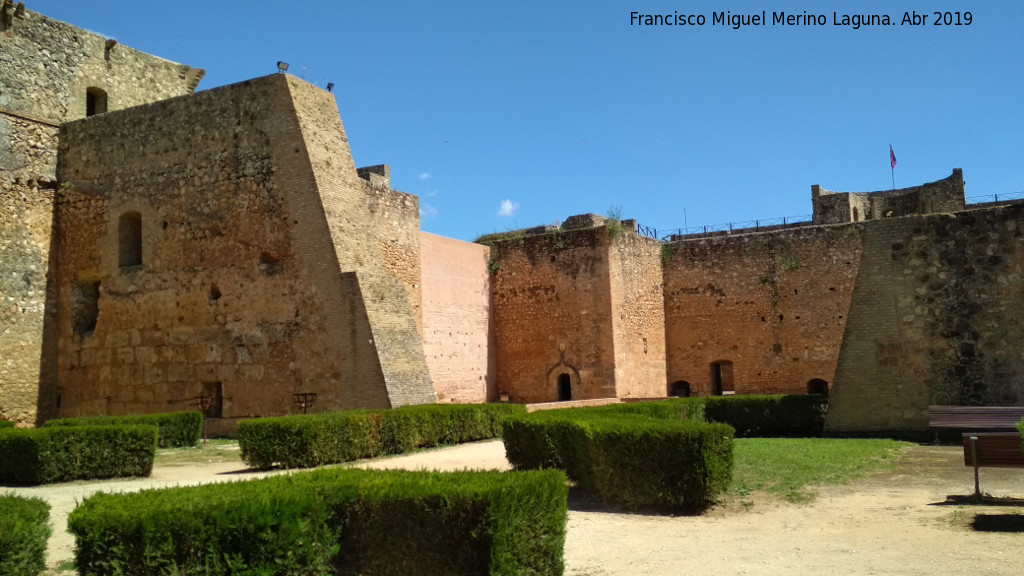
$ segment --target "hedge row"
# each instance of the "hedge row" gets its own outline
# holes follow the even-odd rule
[[[15,423],[11,421],[0,419],[0,429],[11,428],[15,427]]]
[[[159,429],[159,448],[180,447],[194,447],[202,436],[203,414],[195,411],[185,412],[167,413],[143,415],[113,416],[91,416],[48,420],[43,427],[94,426],[150,425],[155,426]]]
[[[654,418],[626,411],[595,408],[540,412],[512,420],[505,425],[503,437],[509,462],[518,470],[549,468],[563,469],[583,493],[603,505],[626,510],[649,509],[698,512],[708,507],[727,489],[732,473],[733,430],[727,425]]]
[[[76,566],[82,574],[170,574],[215,575],[227,574],[292,575],[296,574],[455,575],[562,575],[567,506],[566,477],[560,471],[447,473],[345,469],[324,469],[311,472],[256,480],[120,494],[97,493],[71,512],[67,525],[76,538]]]
[[[512,415],[525,413],[525,406],[510,404],[480,404],[476,405],[425,405],[378,411],[355,411],[244,420],[238,423],[238,436],[242,459],[247,465],[257,468],[268,468],[276,464],[289,468],[311,467],[383,455],[405,453],[419,448],[468,442],[501,436],[501,424]]]
[[[42,573],[45,568],[47,543],[51,533],[49,522],[50,506],[42,499],[21,497],[13,494],[0,494],[0,576],[34,576]]]
[[[0,436],[0,483],[12,485],[31,485],[85,479],[137,476],[148,476],[152,469],[156,448],[158,430],[153,426],[87,426],[5,430]]]
[[[736,432],[736,437],[815,437],[821,435],[829,399],[820,395],[790,395],[750,396],[697,397],[645,402],[633,402],[600,407],[612,412],[622,412],[640,414],[656,418],[671,418],[722,423],[732,426]],[[595,410],[598,408],[581,408],[576,410]]]

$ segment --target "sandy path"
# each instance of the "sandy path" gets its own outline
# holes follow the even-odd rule
[[[958,506],[945,504],[947,495],[965,495],[974,491],[972,470],[963,466],[959,447],[912,447],[896,469],[846,486],[822,488],[812,505],[793,505],[756,494],[732,501],[700,517],[647,516],[570,510],[565,557],[568,576],[715,574],[719,576],[750,574],[779,575],[1019,575],[1024,569],[1024,501],[1015,506]],[[72,559],[73,539],[64,532],[66,516],[76,503],[95,491],[131,491],[147,488],[255,478],[266,474],[236,474],[238,463],[158,467],[150,479],[86,482],[16,489],[12,491],[44,498],[52,504],[55,534],[50,544],[50,565],[55,566]],[[490,441],[362,462],[359,467],[451,470],[460,469],[509,469],[501,441]],[[1024,469],[982,469],[982,489],[989,494],[1024,499]],[[971,523],[1003,519],[1013,531],[991,532],[972,529]]]

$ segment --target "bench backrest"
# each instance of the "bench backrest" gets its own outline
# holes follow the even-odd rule
[[[982,467],[1024,467],[1024,454],[1022,450],[1020,434],[1011,432],[1005,433],[963,433],[963,440],[965,466],[974,466],[971,437],[977,437],[976,443],[978,456],[977,466]]]
[[[1024,418],[1024,406],[1010,407],[976,406],[929,406],[929,425],[933,428],[991,429],[1015,429],[1017,424]]]

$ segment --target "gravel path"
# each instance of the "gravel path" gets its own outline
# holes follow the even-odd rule
[[[1017,575],[1024,571],[1024,469],[981,469],[982,490],[992,495],[1013,498],[1009,506],[967,506],[947,504],[947,496],[973,493],[973,472],[963,465],[960,447],[911,447],[895,470],[876,474],[850,485],[821,488],[812,504],[789,504],[760,493],[733,499],[705,515],[696,517],[653,516],[570,510],[565,556],[569,576],[714,574],[720,576],[749,574],[770,575]],[[81,482],[9,490],[42,498],[51,503],[54,532],[48,555],[54,569],[73,558],[73,538],[65,532],[66,515],[80,500],[97,491],[121,491],[262,477],[268,473],[246,473],[237,462],[156,467],[151,478],[125,480]],[[501,441],[489,441],[357,463],[361,467],[452,470],[459,469],[509,469]]]

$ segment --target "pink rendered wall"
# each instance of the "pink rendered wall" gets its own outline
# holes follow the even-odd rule
[[[488,269],[490,250],[487,246],[461,241],[421,232],[420,238],[422,283],[423,349],[439,403],[479,403],[496,400],[494,347],[490,334],[490,275]]]

